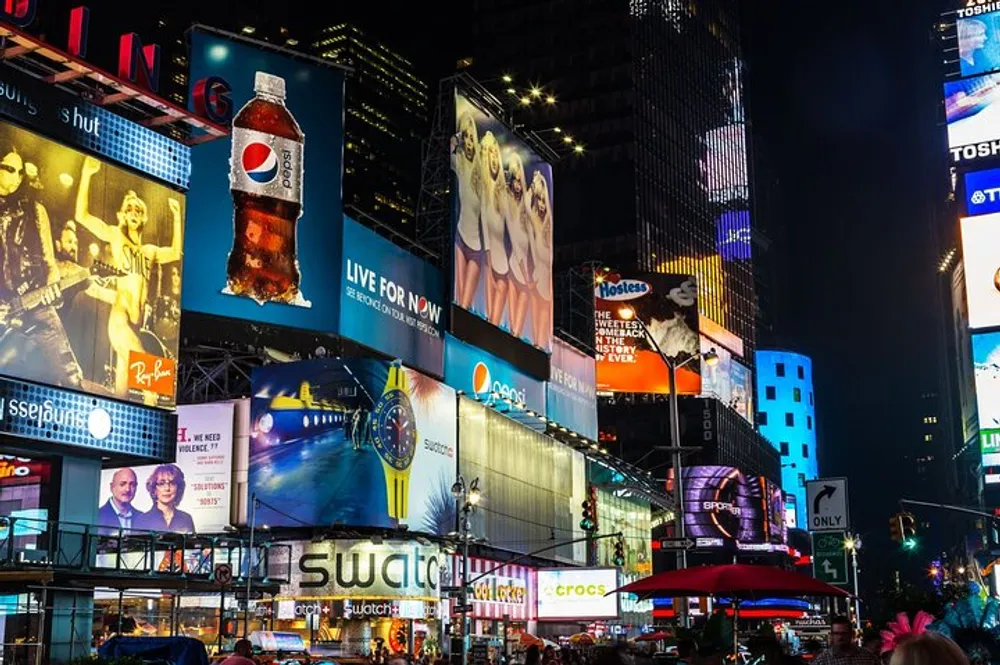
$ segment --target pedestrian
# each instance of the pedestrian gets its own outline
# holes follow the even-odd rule
[[[815,665],[881,665],[880,658],[869,651],[861,649],[857,644],[855,638],[855,632],[851,621],[845,616],[835,616],[831,622],[830,645],[828,649],[818,656],[814,662]]]
[[[256,663],[252,658],[253,647],[249,639],[239,639],[234,646],[234,652],[220,663],[220,665],[256,665]]]
[[[684,638],[679,641],[677,645],[677,653],[679,663],[691,664],[695,662],[698,652],[698,643],[692,638]]]
[[[541,661],[541,654],[537,645],[533,644],[527,649],[525,663],[524,665],[540,665]]]
[[[891,658],[890,665],[969,665],[969,660],[957,644],[943,635],[932,632],[926,632],[915,638],[905,641],[896,647]]]

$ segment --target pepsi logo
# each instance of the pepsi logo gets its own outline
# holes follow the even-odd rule
[[[425,319],[429,317],[429,311],[428,302],[426,297],[420,296],[417,303],[418,312],[421,317]]]
[[[244,148],[241,159],[243,170],[252,180],[260,184],[265,184],[273,181],[277,174],[279,165],[277,155],[271,147],[263,143],[257,142],[251,142]]]
[[[492,382],[490,372],[486,364],[481,361],[476,363],[473,370],[473,392],[476,394],[486,393],[490,392]]]

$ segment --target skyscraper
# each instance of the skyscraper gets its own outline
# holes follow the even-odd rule
[[[818,467],[815,400],[812,377],[812,361],[808,356],[788,351],[758,350],[756,355],[758,407],[757,420],[760,431],[781,454],[782,487],[786,494],[794,496],[797,527],[806,529],[805,481],[818,478]]]

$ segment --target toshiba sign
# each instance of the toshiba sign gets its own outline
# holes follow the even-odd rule
[[[537,615],[539,620],[575,619],[613,619],[619,616],[618,594],[605,595],[618,587],[618,570],[614,568],[565,568],[538,570],[537,575],[538,592],[537,601]]]

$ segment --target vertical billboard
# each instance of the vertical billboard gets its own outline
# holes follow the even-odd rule
[[[969,327],[973,329],[1000,326],[1000,256],[994,249],[1000,245],[1000,213],[991,214],[961,219],[962,248],[965,271],[965,284],[969,317]]]
[[[544,382],[527,375],[505,361],[479,348],[460,340],[449,334],[446,338],[445,359],[445,378],[448,385],[484,401],[494,403],[509,401],[520,409],[529,409],[541,415],[546,415],[546,399]]]
[[[976,392],[971,339],[969,334],[968,315],[965,286],[965,275],[964,262],[959,261],[953,270],[951,289],[952,319],[956,349],[956,357],[958,386],[963,442],[968,442],[978,429],[978,416],[975,400]]]
[[[460,92],[455,93],[456,128],[450,146],[451,164],[454,180],[454,267],[453,300],[458,306],[479,316],[514,336],[544,351],[551,351],[553,299],[553,182],[551,165],[543,161],[502,122],[482,111]]]
[[[1000,113],[1000,73],[991,73],[961,80],[944,82],[945,109],[949,148],[955,149],[965,146],[977,146],[1000,138],[1000,122],[996,121]]]
[[[388,528],[408,527],[409,531],[442,535],[454,530],[454,500],[449,491],[456,478],[456,395],[453,389],[399,363],[368,359],[329,359],[271,365],[254,370],[252,381],[249,490],[260,502],[256,520],[272,525],[310,526],[339,524]]]
[[[208,142],[192,150],[192,186],[189,195],[193,234],[187,239],[187,276],[196,287],[184,294],[185,310],[325,332],[336,332],[339,289],[332,285],[338,277],[340,263],[344,72],[314,59],[301,59],[199,29],[191,32],[190,77],[193,82],[222,79],[230,85],[229,101],[234,112],[231,138]],[[196,85],[191,94],[192,105],[207,93]]]
[[[595,347],[598,353],[596,369],[596,388],[600,391],[654,393],[669,394],[669,374],[667,366],[657,349],[677,363],[686,363],[677,372],[678,394],[698,395],[701,391],[697,290],[696,279],[687,275],[640,273],[627,277],[616,274],[599,275],[595,283]]]
[[[961,76],[965,77],[989,72],[1000,69],[1000,12],[996,11],[960,18],[956,21],[958,54]]]
[[[581,352],[558,338],[554,338],[553,343],[550,370],[550,380],[546,384],[546,414],[549,419],[587,438],[594,440],[598,439],[598,424],[596,394],[596,363],[594,358]]]
[[[340,310],[340,334],[394,358],[400,358],[405,364],[438,376],[444,375],[444,280],[439,270],[351,219],[344,217]]]
[[[106,469],[102,471],[98,518],[100,526],[112,529],[163,531],[179,533],[221,533],[230,523],[234,419],[234,402],[178,406],[176,463]]]
[[[729,406],[750,423],[754,423],[754,415],[753,376],[751,370],[733,358],[730,365],[731,388],[731,396]]]
[[[1000,332],[972,334],[972,350],[974,366],[977,410],[978,408],[980,445],[984,466],[991,466],[997,464],[997,457],[1000,457]]]
[[[166,408],[174,405],[181,291],[181,266],[185,196],[167,187],[9,124],[0,123],[0,301],[0,374]]]

